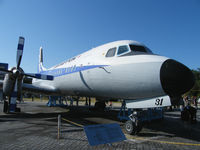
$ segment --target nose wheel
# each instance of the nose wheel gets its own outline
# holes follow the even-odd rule
[[[134,135],[136,132],[136,127],[134,123],[130,120],[126,121],[125,125],[125,129],[128,134]]]
[[[131,120],[126,121],[124,126],[126,133],[133,135],[137,135],[142,129],[143,126],[142,125],[138,120],[136,116],[136,118],[131,115],[130,118]]]

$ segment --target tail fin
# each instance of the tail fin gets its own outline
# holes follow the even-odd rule
[[[43,71],[47,70],[47,69],[43,67],[43,51],[42,47],[40,47],[39,60],[39,64],[38,71],[39,73]]]

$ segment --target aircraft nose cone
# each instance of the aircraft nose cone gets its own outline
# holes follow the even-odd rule
[[[171,59],[167,59],[162,65],[160,71],[160,78],[162,87],[166,94],[167,94],[170,96],[178,96],[183,94],[188,91],[193,87],[195,82],[195,78],[191,70],[184,65],[174,60]]]

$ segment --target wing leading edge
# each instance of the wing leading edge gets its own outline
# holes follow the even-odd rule
[[[45,94],[49,95],[58,93],[58,90],[54,87],[44,84],[40,84],[36,85],[24,83],[22,86],[23,93],[24,92],[34,93],[37,94]]]
[[[31,84],[23,83],[22,86],[22,90],[23,92],[27,92],[35,94],[45,94],[50,95],[58,93],[58,90],[54,87],[44,84],[39,84],[37,85],[33,84],[35,85]],[[3,88],[3,80],[0,80],[0,90],[4,89]]]

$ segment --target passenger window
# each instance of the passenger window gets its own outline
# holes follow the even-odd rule
[[[111,57],[115,56],[116,48],[117,47],[109,49],[106,55],[106,57]]]
[[[129,48],[126,46],[120,46],[118,49],[118,53],[117,54],[119,55],[129,51]]]

